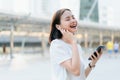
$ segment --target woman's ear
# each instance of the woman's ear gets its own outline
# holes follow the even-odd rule
[[[60,25],[56,24],[56,27],[59,31],[61,27],[60,26]]]

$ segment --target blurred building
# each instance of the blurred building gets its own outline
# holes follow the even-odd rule
[[[118,0],[104,0],[104,3],[102,0],[98,0],[99,6],[99,16],[100,20],[99,18],[100,23],[109,25],[110,26],[114,26],[114,28],[118,29],[119,28],[120,30],[120,25],[119,27],[120,23],[120,19],[119,21],[120,18],[119,13],[120,15],[120,10],[118,10],[118,7],[120,7],[119,3],[120,1]]]
[[[20,47],[35,45],[32,47],[37,46],[41,45],[44,49],[46,44],[47,46],[48,44],[48,40],[50,21],[54,12],[61,8],[67,8],[71,9],[73,13],[77,19],[79,24],[79,28],[78,33],[76,36],[78,40],[79,43],[84,47],[91,47],[101,44],[105,44],[108,40],[112,40],[112,41],[116,40],[116,39],[120,41],[120,35],[119,37],[120,31],[119,23],[120,25],[119,18],[120,20],[119,13],[120,13],[117,9],[119,5],[117,2],[118,1],[110,0],[112,1],[106,0],[104,0],[104,2],[101,0],[9,0],[0,0],[0,45],[1,47],[3,43],[7,43],[9,47],[10,45],[11,47],[18,46],[22,46]]]
[[[98,6],[98,2],[95,3],[95,0],[81,0],[80,7],[80,20],[88,20],[96,22],[99,22],[99,18],[98,11],[99,11]],[[94,4],[95,6],[92,5]],[[93,6],[93,9],[92,7]],[[92,9],[91,10],[91,8],[92,8]],[[90,14],[90,12],[91,12],[91,13]]]

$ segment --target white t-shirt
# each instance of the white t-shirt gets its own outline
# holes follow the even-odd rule
[[[72,49],[71,45],[68,44],[63,41],[64,40],[58,39],[56,39],[52,41],[50,47],[50,52],[51,66],[52,80],[85,80],[85,71],[83,61],[81,55],[80,58],[80,63],[81,61],[80,66],[81,70],[80,68],[81,73],[80,71],[80,76],[76,76],[67,71],[65,68],[60,65],[60,63],[61,63],[71,58],[72,58]],[[80,56],[82,53],[81,47],[78,45],[79,53]]]

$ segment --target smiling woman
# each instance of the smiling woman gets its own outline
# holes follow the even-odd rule
[[[97,57],[93,56],[95,55],[90,55],[94,57],[92,58],[91,56],[91,63],[89,63],[88,67],[85,69],[83,61],[82,56],[81,57],[82,51],[81,46],[77,44],[74,33],[75,34],[77,30],[77,21],[73,14],[72,13],[70,9],[60,9],[55,13],[51,22],[51,29],[49,38],[50,46],[50,52],[51,64],[52,80],[85,80],[85,76],[86,78],[90,72],[95,65],[98,60],[99,59],[101,55],[100,56],[97,51],[96,54],[97,52]]]

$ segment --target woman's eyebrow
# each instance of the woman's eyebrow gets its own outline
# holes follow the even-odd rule
[[[66,16],[65,18],[75,17],[73,16],[75,15],[70,15],[72,16]]]
[[[70,16],[66,16],[65,18],[70,18]]]

